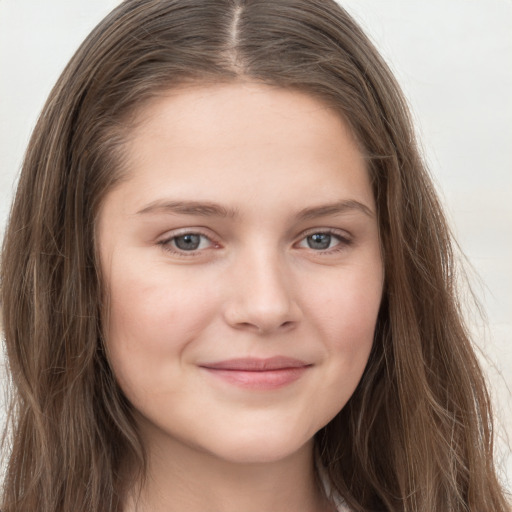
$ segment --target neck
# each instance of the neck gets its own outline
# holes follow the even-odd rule
[[[140,495],[132,491],[127,500],[123,512],[203,512],[208,509],[220,512],[258,512],[276,510],[283,512],[330,512],[332,509],[316,481],[313,456],[313,442],[311,441],[297,452],[283,459],[275,461],[252,463],[231,462],[166,438],[165,442],[156,443],[148,447],[148,473],[140,487]]]

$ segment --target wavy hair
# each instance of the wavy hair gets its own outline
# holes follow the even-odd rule
[[[191,83],[226,83],[246,80],[305,92],[325,102],[347,120],[365,155],[378,209],[386,278],[372,352],[360,384],[346,406],[314,439],[332,486],[354,511],[504,511],[508,508],[494,469],[492,416],[484,379],[462,319],[450,231],[418,149],[406,102],[388,67],[354,20],[333,0],[125,0],[95,28],[75,54],[52,91],[30,140],[4,240],[1,268],[1,301],[12,393],[7,464],[0,509],[5,512],[121,511],[126,482],[122,468],[127,456],[144,472],[145,456],[129,404],[116,383],[105,354],[103,337],[104,293],[95,244],[96,218],[104,196],[123,176],[123,148],[138,110],[151,98],[167,90]]]

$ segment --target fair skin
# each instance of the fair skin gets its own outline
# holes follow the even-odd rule
[[[332,509],[314,481],[313,436],[343,408],[357,386],[369,356],[382,292],[383,272],[374,200],[365,161],[353,136],[339,116],[316,99],[302,93],[248,83],[176,89],[153,100],[142,109],[126,146],[125,177],[106,197],[99,217],[98,236],[102,267],[111,303],[107,340],[108,356],[119,384],[136,411],[136,418],[148,455],[148,473],[139,502],[129,498],[124,511],[217,512],[325,512]]]

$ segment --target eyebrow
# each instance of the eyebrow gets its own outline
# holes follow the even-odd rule
[[[372,219],[376,214],[368,206],[361,202],[354,200],[344,200],[319,206],[310,207],[300,210],[297,215],[297,218],[301,220],[309,220],[324,216],[341,214],[353,211],[358,211],[363,213]]]
[[[168,213],[173,214],[189,215],[210,217],[233,218],[239,216],[238,210],[234,208],[228,208],[213,202],[190,201],[156,200],[138,211],[136,215],[143,214]],[[302,221],[309,220],[324,216],[342,214],[354,211],[359,211],[372,218],[376,215],[368,206],[361,202],[354,200],[342,200],[336,202],[302,209],[296,215],[297,219]]]
[[[211,202],[193,201],[156,200],[137,212],[137,214],[160,213],[172,213],[185,215],[206,216],[229,217],[227,218],[235,217],[239,214],[236,209],[230,209],[216,203]]]

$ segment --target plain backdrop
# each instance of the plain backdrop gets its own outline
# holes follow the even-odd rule
[[[340,0],[341,4],[357,19],[375,43],[395,73],[409,101],[426,158],[446,207],[453,229],[469,263],[472,285],[488,314],[488,322],[484,323],[477,317],[469,318],[476,340],[483,353],[482,360],[487,372],[499,419],[498,440],[498,460],[508,487],[512,490],[512,459],[508,437],[512,438],[512,240],[512,0]],[[3,232],[23,154],[38,114],[51,88],[65,65],[83,39],[100,19],[119,2],[113,0],[0,0],[0,232]]]

